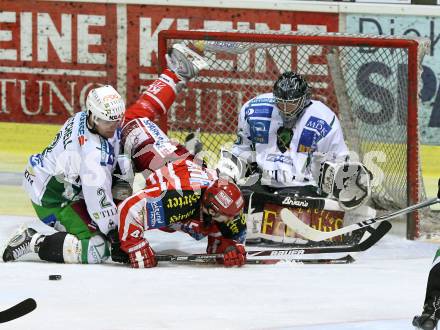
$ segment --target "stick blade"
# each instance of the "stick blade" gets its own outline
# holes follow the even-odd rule
[[[309,226],[303,222],[290,210],[286,208],[284,208],[280,211],[280,215],[283,222],[293,231],[307,239],[314,241],[319,241],[316,236],[311,230]]]
[[[23,316],[31,312],[36,309],[37,305],[35,300],[32,298],[28,298],[6,310],[0,312],[0,323],[5,323]]]

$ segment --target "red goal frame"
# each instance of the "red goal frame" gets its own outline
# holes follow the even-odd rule
[[[407,100],[408,104],[407,125],[407,162],[406,166],[407,192],[407,206],[420,202],[420,177],[418,119],[418,97],[419,75],[419,41],[412,39],[401,39],[393,37],[359,35],[343,36],[337,34],[319,35],[311,35],[301,34],[293,35],[233,32],[201,31],[163,30],[158,34],[158,60],[160,73],[166,67],[165,56],[168,45],[168,40],[173,39],[196,40],[229,41],[254,42],[288,44],[321,45],[401,48],[407,49],[408,55],[408,69]],[[407,230],[407,239],[416,239],[420,234],[419,226],[420,217],[417,211],[408,215]],[[160,125],[167,131],[167,118],[163,118]]]

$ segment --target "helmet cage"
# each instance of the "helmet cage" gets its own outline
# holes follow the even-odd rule
[[[290,121],[298,117],[302,113],[303,109],[310,104],[311,95],[309,86],[306,80],[302,76],[291,71],[287,71],[280,75],[273,87],[273,95],[280,113],[284,120]]]
[[[307,93],[302,96],[294,99],[288,100],[287,100],[280,98],[275,97],[275,100],[277,104],[277,106],[279,110],[286,118],[286,119],[290,119],[296,116],[307,106],[310,101],[310,96],[309,92],[305,92]]]

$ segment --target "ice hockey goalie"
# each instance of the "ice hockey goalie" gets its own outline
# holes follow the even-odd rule
[[[247,199],[248,207],[248,242],[254,239],[288,243],[301,243],[305,242],[282,223],[278,215],[281,208],[290,207],[301,220],[318,229],[328,231],[340,228],[347,218],[346,214],[359,212],[366,217],[374,215],[371,208],[365,206],[370,196],[370,188],[371,174],[363,164],[351,161],[339,121],[335,113],[320,101],[312,99],[309,86],[303,77],[293,72],[284,72],[275,83],[272,92],[260,95],[250,100],[243,105],[239,113],[237,139],[231,151],[223,150],[217,167],[220,172],[233,178],[240,186]]]

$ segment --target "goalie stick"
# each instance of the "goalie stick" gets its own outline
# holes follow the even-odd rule
[[[271,257],[271,259],[254,259],[248,254],[246,264],[275,264],[281,262],[288,262],[304,264],[345,264],[354,262],[356,260],[349,254],[339,258],[328,258],[312,259],[296,258],[294,259],[286,258],[286,256],[281,256],[278,258]],[[216,263],[218,258],[222,258],[224,256],[221,254],[194,254],[192,255],[156,255],[156,258],[159,262],[164,261],[180,263]]]
[[[262,191],[255,191],[250,194],[249,200],[248,213],[251,213],[260,206],[267,202],[273,203],[279,205],[286,207],[292,207],[306,209],[314,209],[332,211],[330,210],[338,211],[342,211],[342,208],[339,206],[338,201],[326,198],[320,197],[299,196],[295,195],[270,193]]]
[[[291,229],[305,238],[314,241],[321,241],[338,236],[346,234],[364,227],[368,227],[376,223],[380,223],[384,221],[393,219],[400,215],[406,214],[418,209],[432,205],[440,202],[440,198],[432,198],[420,203],[415,204],[406,208],[387,214],[374,218],[365,220],[339,229],[329,232],[324,232],[314,229],[303,222],[291,211],[285,208],[281,210],[280,214],[283,222]]]
[[[295,255],[311,254],[334,253],[344,253],[360,252],[364,251],[368,249],[380,240],[391,228],[391,223],[385,221],[380,223],[376,229],[372,228],[366,228],[371,235],[359,243],[351,245],[332,246],[312,247],[297,248],[283,249],[265,250],[257,251],[248,251],[246,256],[260,257],[264,256],[267,257],[271,257],[285,255]]]
[[[0,311],[0,323],[4,323],[21,317],[33,311],[37,306],[36,302],[33,298],[28,298],[6,310],[2,311]]]

